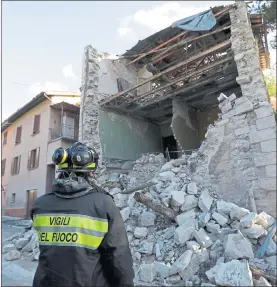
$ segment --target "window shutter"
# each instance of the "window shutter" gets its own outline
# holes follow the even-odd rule
[[[29,151],[28,156],[27,168],[30,169],[31,167],[31,151]]]
[[[35,115],[34,119],[33,134],[35,134],[39,132],[40,130],[40,115]]]
[[[3,176],[5,173],[6,159],[3,159],[1,162],[1,175]]]
[[[40,152],[40,148],[37,148],[36,151],[35,166],[33,167],[37,168],[39,165],[39,160]]]
[[[17,173],[21,172],[20,171],[21,158],[21,154],[19,157],[18,155],[18,166]]]
[[[21,127],[17,127],[16,138],[16,139],[15,143],[20,143],[21,141],[22,127],[21,125]]]
[[[14,159],[12,159],[11,168],[11,172],[12,176],[14,174],[13,170],[14,172]]]

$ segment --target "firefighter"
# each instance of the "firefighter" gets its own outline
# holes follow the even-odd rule
[[[134,275],[132,258],[123,220],[119,211],[115,204],[111,195],[93,183],[92,178],[98,163],[98,156],[94,149],[78,142],[66,149],[60,148],[55,151],[52,158],[57,167],[59,174],[53,183],[52,192],[37,198],[31,212],[31,217],[38,235],[40,253],[38,265],[33,282],[33,287],[68,286],[133,286]]]

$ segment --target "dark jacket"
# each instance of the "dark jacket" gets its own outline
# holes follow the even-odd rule
[[[35,202],[31,214],[34,225],[38,233],[40,253],[38,267],[36,271],[32,287],[69,286],[133,286],[134,273],[132,265],[133,265],[129,244],[122,217],[111,196],[97,186],[93,187],[81,178],[76,181],[68,180],[57,180],[53,187],[53,192],[39,197]]]

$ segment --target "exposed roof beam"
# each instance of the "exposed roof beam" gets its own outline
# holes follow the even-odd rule
[[[191,84],[192,85],[187,85],[173,92],[170,92],[164,96],[160,97],[158,97],[152,101],[150,101],[130,111],[133,112],[149,105],[175,96],[182,92],[186,92],[190,90],[191,89],[195,88],[201,84],[205,84],[210,82],[212,80],[210,79],[209,79],[202,81],[203,79],[202,77],[201,81],[197,81]],[[198,73],[203,71],[205,69],[206,70],[212,67],[214,68],[215,67],[222,65],[222,64],[231,60],[233,59],[230,57],[229,57],[217,62],[210,65],[208,66],[210,67],[204,67],[200,70],[199,71],[195,71],[194,73],[198,72]],[[216,76],[219,77],[219,75]]]
[[[137,88],[160,77],[181,67],[187,64],[197,60],[214,52],[230,46],[231,45],[231,41],[229,39],[225,41],[200,53],[173,66],[156,75],[155,75],[140,83],[124,91],[118,93],[102,101],[100,101],[100,105],[104,106],[103,105]]]

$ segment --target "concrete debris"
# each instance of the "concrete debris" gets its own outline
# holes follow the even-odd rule
[[[11,261],[18,260],[21,256],[20,252],[17,250],[12,250],[10,251],[3,256],[3,258],[7,261]]]
[[[275,219],[264,211],[258,214],[240,206],[240,200],[234,203],[224,199],[214,188],[215,173],[210,174],[210,170],[215,169],[213,160],[219,148],[223,143],[224,129],[229,129],[233,123],[230,117],[235,113],[239,114],[235,120],[244,125],[247,118],[246,112],[253,109],[253,105],[246,99],[242,97],[237,99],[233,93],[229,98],[221,94],[220,105],[225,111],[214,124],[208,127],[205,141],[201,146],[201,152],[195,152],[167,162],[163,155],[144,154],[134,162],[123,165],[123,173],[102,174],[97,182],[107,191],[114,195],[114,200],[121,213],[125,225],[134,262],[135,278],[135,285],[160,286],[184,285],[189,286],[253,286],[252,274],[249,266],[259,268],[266,272],[276,272],[276,238],[271,239],[264,259],[254,258],[254,254],[263,243],[268,232]],[[256,179],[252,172],[253,162],[249,161],[248,154],[250,143],[244,140],[246,134],[241,132],[238,139],[226,138],[231,144],[219,157],[223,157],[229,152],[235,155],[234,165],[238,164],[238,171],[237,176],[250,177],[253,183]],[[29,232],[14,238],[3,247],[2,251],[7,258],[20,258],[20,252],[30,252],[32,260],[38,260],[39,254],[37,238],[32,228],[33,235]],[[134,199],[134,193],[126,194],[121,192],[138,186],[151,181],[154,185],[139,191],[161,207],[176,214],[175,221],[165,216]],[[249,185],[242,185],[246,194]],[[224,170],[225,164],[216,168]],[[247,161],[247,165],[239,165]],[[231,183],[231,177],[226,182]],[[218,176],[223,176],[221,171]]]

